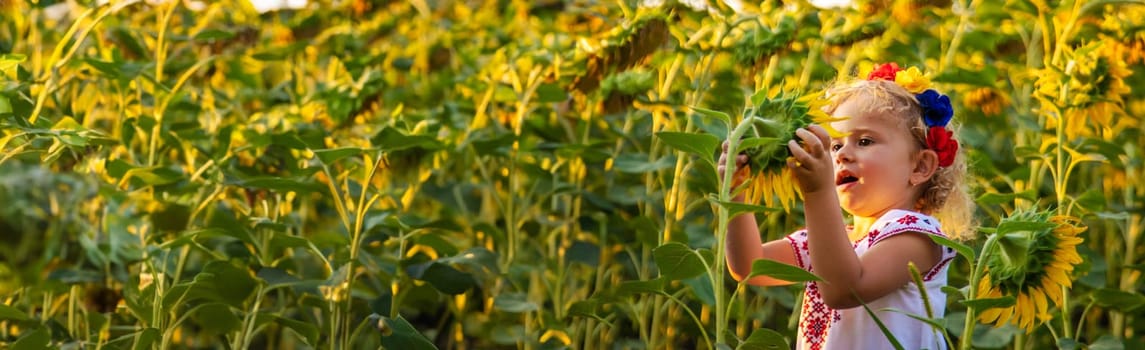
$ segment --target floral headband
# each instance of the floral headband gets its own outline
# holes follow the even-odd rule
[[[867,80],[886,80],[894,82],[914,94],[923,109],[922,118],[928,129],[926,140],[928,148],[935,151],[938,155],[940,167],[946,167],[952,164],[958,149],[958,142],[953,139],[953,133],[947,130],[946,126],[953,116],[953,112],[949,97],[929,88],[930,80],[922,74],[917,67],[911,67],[907,69],[902,69],[894,62],[885,64],[876,64],[875,69],[868,75]]]

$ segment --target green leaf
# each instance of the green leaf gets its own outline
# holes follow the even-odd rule
[[[661,275],[669,280],[677,280],[690,278],[701,274],[706,271],[704,263],[701,256],[694,250],[683,244],[678,242],[669,242],[653,250],[653,254]]]
[[[664,289],[665,281],[664,277],[660,277],[651,280],[633,281],[627,281],[621,282],[619,286],[614,291],[615,296],[620,297],[625,297],[640,294],[660,294],[664,293]]]
[[[221,303],[210,303],[195,307],[192,319],[207,332],[214,334],[224,334],[236,331],[242,326],[242,322],[234,313],[229,306]]]
[[[442,148],[443,144],[434,137],[427,135],[408,135],[392,127],[386,127],[381,130],[370,140],[372,144],[387,152],[402,150],[413,148],[420,148],[430,150],[437,150]]]
[[[420,333],[401,316],[395,318],[382,317],[379,321],[379,328],[382,334],[381,341],[382,348],[387,349],[422,350],[437,349],[424,335]]]
[[[978,324],[976,327],[971,341],[973,346],[977,348],[995,349],[1004,347],[1012,341],[1015,335],[1023,333],[1023,330],[1011,324],[1007,324],[1001,327],[996,327]]]
[[[721,121],[726,126],[731,124],[731,117],[727,113],[721,112],[699,107],[691,107],[693,111],[694,111],[704,116]]]
[[[154,343],[161,338],[161,334],[159,330],[155,328],[149,327],[139,332],[132,348],[134,350],[142,350],[151,349]]]
[[[0,78],[5,78],[13,80],[18,80],[16,72],[20,62],[22,62],[26,59],[26,55],[20,54],[0,54]],[[0,113],[5,113],[2,109]]]
[[[968,70],[957,67],[950,67],[945,70],[934,77],[931,80],[935,82],[939,82],[957,84],[965,84],[974,86],[993,87],[997,78],[998,73],[996,68],[989,66],[983,67],[972,70]]]
[[[946,329],[946,321],[944,318],[934,319],[908,312],[907,311],[895,308],[884,308],[879,311],[886,311],[893,312],[905,315],[923,322],[929,325],[936,330],[942,332]]]
[[[22,311],[18,309],[4,304],[0,304],[0,320],[7,320],[22,321],[29,320],[29,317]]]
[[[236,267],[232,263],[225,261],[211,261],[204,267],[203,272],[210,273],[214,275],[213,287],[222,301],[234,307],[241,308],[243,304],[255,291],[257,283],[248,269]]]
[[[50,334],[47,328],[40,327],[23,335],[11,345],[11,350],[37,350],[48,349],[48,345],[51,339]]]
[[[737,144],[737,148],[742,151],[745,150],[769,144],[779,143],[782,142],[782,139],[771,137],[750,137],[742,140]]]
[[[280,177],[255,177],[241,180],[229,181],[228,184],[248,188],[264,189],[283,193],[291,191],[299,193],[323,192],[326,188],[314,181],[301,181]]]
[[[813,281],[818,282],[824,281],[821,278],[799,267],[782,263],[776,261],[765,259],[757,259],[752,264],[752,273],[744,280],[759,276],[766,276],[781,280],[792,282],[809,282]]]
[[[702,274],[694,277],[682,280],[684,284],[690,287],[696,299],[698,299],[706,305],[713,307],[716,305],[715,293],[711,281],[711,279],[708,274]]]
[[[1017,302],[1014,296],[1004,296],[997,298],[982,298],[970,300],[961,300],[958,302],[970,308],[974,308],[980,311],[995,308],[1003,308],[1012,306]]]
[[[537,98],[537,102],[544,103],[563,102],[568,99],[568,94],[560,84],[554,83],[550,83],[546,84],[543,84],[538,87],[536,91]]]
[[[348,157],[357,155],[362,153],[364,149],[358,148],[338,148],[334,149],[313,150],[314,154],[325,164],[330,165],[341,159]]]
[[[428,282],[437,290],[447,294],[454,295],[463,293],[474,287],[476,283],[475,279],[469,274],[458,270],[446,264],[435,261],[408,266],[406,270],[409,275],[416,279]]]
[[[193,40],[198,41],[226,40],[235,37],[235,33],[231,31],[224,30],[218,29],[206,29],[199,32],[193,36]]]
[[[1051,229],[1057,227],[1057,224],[1049,222],[1031,221],[1023,221],[1014,220],[1010,221],[1004,221],[999,224],[997,228],[997,234],[1002,235],[1015,232],[1036,231]]]
[[[1124,312],[1131,312],[1145,304],[1145,295],[1136,293],[1106,288],[1101,288],[1093,291],[1090,296],[1097,305],[1105,307],[1113,307]]]
[[[779,211],[783,209],[767,207],[758,205],[735,202],[720,201],[715,198],[717,198],[715,194],[710,194],[708,197],[709,201],[724,208],[728,213],[729,218],[733,218],[743,213],[751,212],[752,213],[759,213]]]
[[[526,295],[522,293],[504,293],[497,295],[494,299],[494,308],[503,312],[516,313],[532,312],[533,311],[539,310],[539,306],[535,303],[528,301]]]
[[[7,96],[0,95],[0,115],[13,113],[13,110],[11,104]]]
[[[1098,340],[1090,344],[1088,348],[1090,350],[1125,350],[1125,345],[1123,341],[1110,334],[1106,334],[1101,336]]]
[[[976,255],[974,251],[971,247],[950,239],[936,235],[928,235],[934,242],[946,247],[952,248],[953,249],[969,261],[975,261]]]
[[[319,338],[319,330],[315,325],[309,322],[304,322],[292,319],[276,316],[274,316],[274,322],[291,330],[298,335],[302,337],[302,340],[306,342],[306,344],[312,346],[316,345]]]
[[[282,287],[287,287],[299,284],[303,282],[301,279],[290,274],[286,271],[281,269],[270,267],[263,267],[257,272],[256,277],[260,280],[267,284],[266,290],[270,290]]]
[[[176,182],[183,178],[183,173],[177,170],[167,167],[151,167],[149,168],[134,168],[126,171],[123,179],[135,178],[141,180],[144,184],[149,185],[156,186],[168,184]]]
[[[863,308],[874,321],[884,335],[893,346],[897,350],[904,350],[903,346],[900,343],[888,329],[878,316],[870,309],[866,303],[861,303]],[[856,300],[860,300],[856,295]]]
[[[675,165],[675,157],[670,155],[661,158],[654,161],[649,160],[647,154],[631,153],[622,153],[614,159],[613,167],[616,171],[624,173],[645,173],[657,171],[670,168]]]
[[[789,349],[790,346],[782,335],[773,330],[765,328],[761,328],[753,331],[751,335],[742,343],[735,350],[772,350]]]
[[[1058,339],[1056,344],[1059,350],[1075,350],[1080,349],[1082,344],[1075,340],[1071,338],[1067,338],[1063,337]]]
[[[710,163],[714,163],[714,154],[719,146],[719,140],[714,136],[708,134],[704,134],[677,132],[660,132],[655,134],[661,141],[677,150],[686,152],[695,155],[704,160]]]

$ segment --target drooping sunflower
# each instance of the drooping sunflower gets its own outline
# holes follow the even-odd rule
[[[827,123],[837,120],[824,112],[823,107],[827,102],[820,93],[802,95],[790,92],[760,90],[751,97],[752,105],[745,111],[743,123],[751,123],[752,127],[744,141],[752,143],[744,151],[750,158],[751,177],[747,184],[745,197],[751,203],[758,203],[762,200],[769,207],[779,204],[788,212],[800,194],[793,181],[793,174],[786,164],[789,156],[788,142],[795,137],[795,131],[814,123],[821,124],[833,137],[838,135]]]
[[[1083,261],[1075,248],[1084,240],[1077,235],[1087,230],[1076,217],[1064,216],[1051,216],[1049,212],[1037,212],[1029,211],[1015,213],[1001,222],[994,237],[996,245],[984,254],[990,254],[985,261],[984,274],[977,287],[977,295],[981,298],[1015,297],[1016,303],[1010,307],[988,309],[980,313],[979,320],[985,323],[994,323],[997,327],[1007,323],[1015,324],[1029,332],[1042,322],[1053,319],[1048,310],[1062,303],[1063,289],[1072,286],[1072,272],[1075,266]]]

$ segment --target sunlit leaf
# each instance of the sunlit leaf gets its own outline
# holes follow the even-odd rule
[[[760,328],[753,331],[749,337],[735,349],[737,350],[772,350],[789,349],[790,347],[784,336],[773,330],[765,328]]]
[[[4,304],[0,304],[0,320],[4,320],[23,321],[29,319],[27,314],[13,307]]]
[[[477,284],[472,275],[458,270],[448,265],[435,261],[413,265],[406,268],[406,272],[412,277],[416,279],[428,282],[436,289],[444,293],[454,295],[463,293],[474,287]]]
[[[1013,306],[1016,302],[1015,296],[1002,296],[1004,297],[992,298],[983,298],[968,300],[960,300],[959,303],[980,311],[993,308],[1003,308]]]
[[[653,255],[662,276],[670,280],[676,280],[690,278],[701,274],[706,270],[698,252],[681,243],[675,242],[669,242],[653,250]]]
[[[744,280],[759,276],[766,276],[781,280],[792,282],[818,282],[823,281],[821,278],[801,268],[767,259],[758,259],[752,262],[752,273]]]
[[[1098,305],[1106,307],[1113,307],[1124,312],[1132,312],[1143,305],[1145,305],[1145,295],[1138,293],[1105,288],[1093,290],[1091,296],[1092,300]]]
[[[437,349],[425,336],[420,333],[401,315],[395,318],[382,317],[379,323],[380,332],[382,333],[381,340],[381,345],[387,349],[398,349],[421,350]]]
[[[535,311],[539,309],[539,306],[535,303],[528,300],[526,295],[521,293],[506,293],[495,296],[494,299],[494,308],[504,312],[515,313],[519,313]]]
[[[693,154],[710,163],[714,161],[714,154],[719,144],[719,140],[714,136],[707,134],[684,133],[678,132],[661,132],[656,134],[657,138],[675,149]]]

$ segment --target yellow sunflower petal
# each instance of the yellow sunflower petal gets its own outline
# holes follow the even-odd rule
[[[986,324],[992,323],[997,320],[1001,312],[1001,308],[993,308],[982,311],[979,316],[979,320],[983,323],[988,323]]]
[[[1029,297],[1024,292],[1017,295],[1017,302],[1015,306],[1015,311],[1018,315],[1018,323],[1020,327],[1030,331],[1033,329],[1035,314],[1033,306]]]
[[[1046,276],[1051,282],[1057,284],[1065,284],[1070,282],[1069,277],[1064,268],[1059,267],[1052,264],[1045,269]]]
[[[1041,288],[1037,287],[1031,287],[1031,294],[1036,309],[1037,315],[1038,320],[1043,322],[1053,318],[1048,312],[1048,306],[1045,293]]]
[[[1060,285],[1056,284],[1047,278],[1043,278],[1042,285],[1043,290],[1049,298],[1053,303],[1055,305],[1061,305],[1063,297],[1062,292]]]
[[[1013,315],[1014,307],[1009,307],[1005,308],[997,309],[1000,310],[1000,314],[996,323],[996,326],[1000,326],[1006,323],[1011,321],[1010,320]]]

